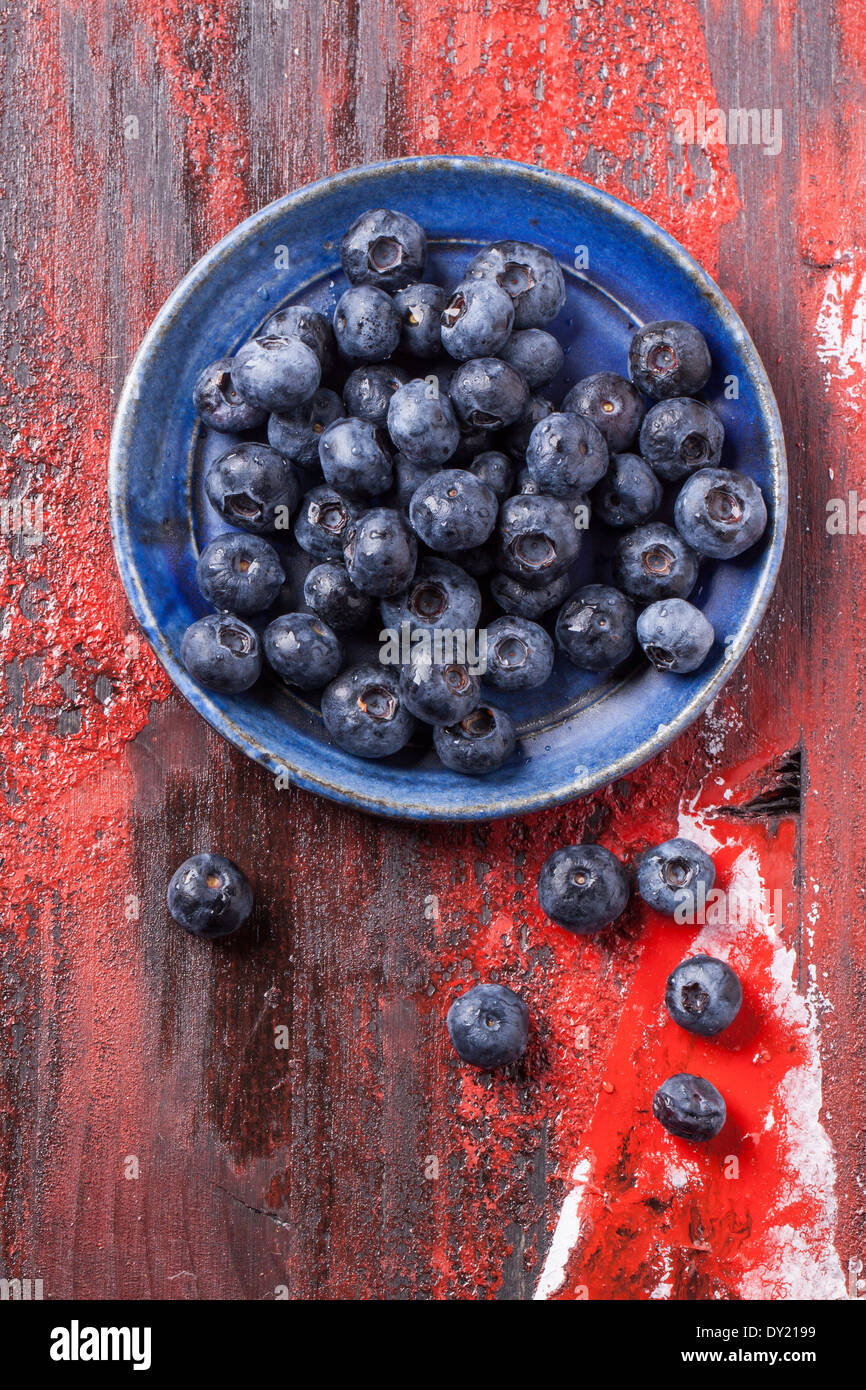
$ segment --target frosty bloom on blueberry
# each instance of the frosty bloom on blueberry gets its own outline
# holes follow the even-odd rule
[[[492,1069],[512,1064],[522,1056],[527,1046],[529,1027],[529,1011],[524,1001],[510,989],[496,984],[479,984],[456,1000],[448,1011],[446,1023],[451,1041],[459,1057],[466,1063],[484,1069]]]

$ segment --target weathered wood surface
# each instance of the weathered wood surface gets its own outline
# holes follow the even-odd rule
[[[0,1275],[43,1278],[46,1296],[161,1298],[527,1298],[540,1291],[567,1297],[843,1297],[864,1246],[864,1115],[863,537],[826,534],[825,501],[864,487],[864,22],[856,0],[839,0],[821,16],[788,0],[554,4],[544,0],[335,0],[41,5],[23,0],[2,9],[3,245],[2,496],[43,496],[45,542],[0,539],[3,675],[0,967]],[[372,159],[435,151],[501,154],[577,174],[642,207],[687,244],[737,304],[770,370],[786,424],[792,479],[790,539],[778,593],[748,658],[709,714],[664,756],[607,792],[563,811],[488,827],[421,830],[364,818],[301,793],[284,792],[218,740],[169,688],[136,635],[109,553],[104,474],[113,403],[137,344],[158,306],[198,256],[248,212],[313,177]],[[717,1154],[682,1161],[647,1118],[659,1072],[708,1058],[669,1035],[659,1016],[660,985],[699,928],[666,928],[638,910],[600,940],[575,943],[541,923],[532,882],[549,847],[588,831],[629,855],[682,823],[716,838],[724,882],[783,894],[782,926],[760,914],[721,930],[747,982],[747,1009],[736,1039],[712,1059],[731,1103],[730,1143]],[[481,974],[516,984],[531,1001],[537,1032],[518,1079],[467,1077],[447,1048],[442,1019],[451,997]],[[168,924],[162,894],[172,868],[207,845],[253,868],[258,903],[253,930],[236,944],[206,952]],[[678,145],[675,122],[698,105],[782,111],[782,148]]]

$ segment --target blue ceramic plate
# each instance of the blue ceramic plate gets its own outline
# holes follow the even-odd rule
[[[744,654],[767,605],[781,560],[787,508],[784,443],[776,403],[758,355],[737,314],[705,272],[659,227],[626,205],[576,180],[507,161],[456,157],[406,159],[350,171],[296,191],[242,223],[196,265],[165,304],[142,344],[124,387],[112,437],[109,480],[113,537],[117,561],[131,605],[161,663],[182,693],[215,729],[255,760],[303,787],[372,812],[419,819],[484,819],[532,811],[587,794],[643,763],[683,731],[707,706]],[[595,370],[626,370],[628,342],[637,325],[657,318],[683,319],[698,325],[709,342],[715,369],[705,394],[727,430],[724,462],[752,475],[763,488],[771,520],[763,541],[734,563],[704,565],[695,598],[714,625],[718,641],[700,671],[686,678],[658,673],[642,661],[613,681],[578,671],[560,659],[549,686],[521,697],[495,698],[515,716],[521,734],[518,755],[495,775],[473,780],[450,773],[422,743],[385,762],[360,761],[338,749],[327,737],[316,705],[266,678],[244,696],[216,696],[196,686],[178,660],[185,626],[206,611],[193,575],[202,546],[225,527],[203,498],[202,469],[224,443],[203,437],[191,401],[192,385],[203,366],[236,350],[278,306],[299,299],[330,313],[346,284],[339,268],[338,244],[344,230],[364,209],[391,206],[416,216],[430,236],[429,277],[454,285],[470,255],[485,243],[507,237],[539,242],[553,250],[565,270],[568,301],[552,329],[568,347],[565,372],[549,393],[556,402],[570,383]],[[738,398],[726,399],[725,382],[736,378]],[[299,608],[299,577],[294,575],[291,603]]]

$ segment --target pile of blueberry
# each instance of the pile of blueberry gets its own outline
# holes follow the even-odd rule
[[[555,850],[543,864],[538,884],[538,899],[545,914],[559,925],[581,936],[600,931],[623,913],[631,890],[625,867],[610,851],[596,844],[580,844]],[[530,1018],[526,1003],[510,989],[497,983],[481,983],[454,1001],[447,1014],[447,1030],[460,1059],[487,1071],[518,1062],[527,1047]],[[177,869],[167,889],[167,904],[172,917],[192,935],[214,940],[236,932],[252,910],[253,894],[246,876],[235,864],[220,855],[205,853],[193,856]],[[702,1037],[717,1036],[735,1020],[742,1002],[742,989],[735,971],[722,960],[699,954],[683,961],[668,978],[664,1000],[671,1019],[684,1029]],[[711,890],[715,880],[714,862],[696,843],[677,837],[644,852],[637,864],[637,888],[644,901],[657,911],[672,915],[687,893],[692,901]],[[718,1134],[726,1121],[725,1101],[717,1089],[703,1077],[682,1073],[670,1077],[657,1089],[652,1104],[654,1116],[671,1134],[703,1143]]]
[[[687,674],[702,665],[715,639],[711,623],[689,600],[702,558],[731,559],[756,543],[768,518],[761,491],[750,476],[721,467],[724,428],[712,409],[697,398],[711,375],[710,355],[702,333],[685,322],[650,322],[633,335],[626,378],[606,370],[577,382],[557,405],[542,393],[563,369],[564,349],[546,327],[564,306],[562,270],[548,250],[516,241],[499,241],[477,253],[452,291],[425,280],[426,234],[410,216],[381,208],[360,216],[341,241],[341,263],[350,285],[336,305],[332,321],[302,304],[279,310],[233,357],[207,366],[195,384],[194,404],[207,427],[226,436],[226,449],[208,469],[205,485],[210,504],[230,528],[207,546],[197,564],[197,585],[215,612],[192,623],[183,637],[181,659],[196,681],[217,692],[249,690],[267,663],[290,687],[321,694],[322,719],[333,741],[352,754],[373,759],[395,753],[425,724],[441,762],[460,773],[479,774],[500,768],[516,747],[513,721],[487,695],[542,686],[553,669],[556,647],[578,668],[612,672],[640,647],[658,670]],[[346,640],[374,627],[471,632],[487,624],[487,669],[483,679],[462,659],[437,660],[430,644],[418,644],[401,667],[370,660],[347,665]],[[288,528],[310,561],[303,592],[307,611],[274,613],[287,575],[278,542]],[[591,515],[610,542],[599,581],[574,589],[572,574]],[[488,622],[491,603],[503,614]]]

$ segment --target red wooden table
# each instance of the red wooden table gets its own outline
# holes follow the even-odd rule
[[[792,0],[570,0],[244,0],[65,0],[58,6],[22,0],[2,8],[3,287],[2,444],[2,912],[0,916],[0,1278],[42,1278],[45,1297],[211,1298],[842,1298],[863,1295],[866,957],[862,702],[866,551],[856,520],[866,454],[866,235],[862,191],[866,26],[859,0],[798,8]],[[787,552],[775,600],[747,659],[706,716],[657,761],[593,798],[545,815],[479,827],[418,828],[376,821],[287,790],[231,750],[173,693],[136,631],[115,571],[108,537],[105,468],[113,404],[137,344],[160,303],[200,254],[247,213],[315,176],[382,157],[443,152],[504,155],[577,175],[649,212],[714,273],[751,330],[777,391],[788,438],[792,504]],[[575,941],[540,919],[533,881],[550,848],[590,834],[627,857],[680,828],[714,845],[722,887],[748,899],[740,920],[671,928],[637,906],[600,938]],[[216,950],[203,949],[167,921],[163,888],[177,863],[205,846],[226,852],[253,872],[258,901],[252,931]],[[470,1074],[450,1052],[442,1021],[450,999],[480,977],[502,979],[529,999],[536,1026],[518,1078]],[[711,1048],[664,1024],[660,1001],[666,973],[696,943],[722,945],[745,979],[746,1005],[731,1039]],[[661,1133],[648,1109],[660,1077],[704,1064],[727,1095],[731,1115],[722,1147],[696,1153]],[[768,141],[731,143],[730,110],[764,111]],[[853,527],[828,532],[827,502],[852,495]]]

